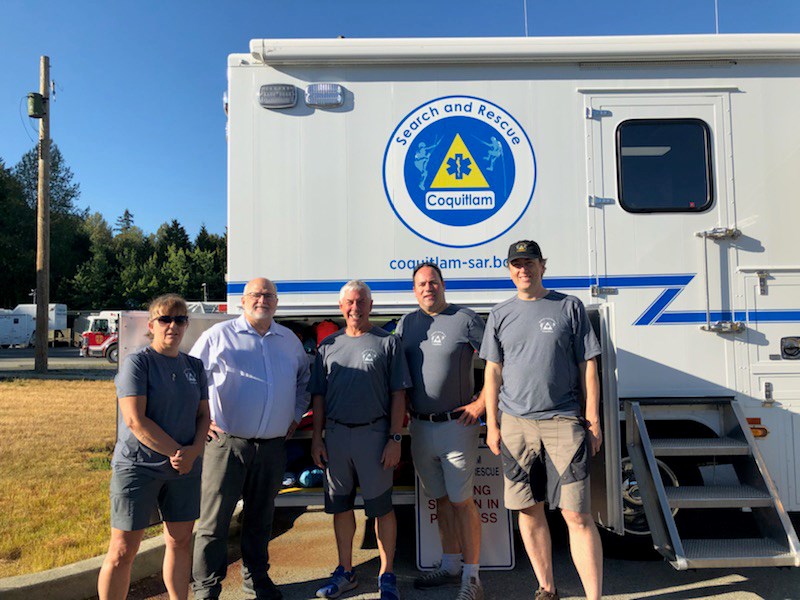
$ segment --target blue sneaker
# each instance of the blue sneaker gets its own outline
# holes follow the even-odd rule
[[[380,600],[400,600],[400,595],[397,586],[395,574],[387,572],[379,577],[379,584]]]
[[[319,598],[337,598],[344,592],[354,589],[358,584],[355,569],[346,572],[340,564],[331,575],[329,582],[324,586],[317,590],[316,595]]]

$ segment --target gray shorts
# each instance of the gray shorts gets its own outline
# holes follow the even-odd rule
[[[325,485],[325,512],[331,514],[342,513],[353,509],[358,484],[364,501],[365,514],[369,517],[379,517],[389,513],[393,508],[392,503],[393,469],[384,469],[381,460],[382,453],[388,442],[389,419],[382,419],[372,424],[352,428],[327,420],[325,432],[325,442],[328,458]]]
[[[415,419],[408,424],[411,435],[411,449],[414,465],[425,493],[429,498],[440,498],[447,496],[451,502],[463,502],[473,497],[473,485],[475,468],[477,464],[479,439],[479,425],[466,426],[456,421],[437,423]]]
[[[199,474],[166,479],[151,472],[146,469],[133,467],[113,470],[110,486],[111,512],[111,527],[124,531],[138,531],[161,521],[170,522],[184,522],[193,521],[199,517],[200,507],[201,478]]]
[[[546,499],[550,506],[586,514],[590,512],[589,473],[589,461],[590,453],[582,420],[577,417],[559,416],[545,420],[533,420],[503,414],[501,420],[501,450],[504,474],[504,496],[506,508],[520,511]]]

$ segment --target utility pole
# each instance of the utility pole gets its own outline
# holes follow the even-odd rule
[[[49,190],[50,168],[50,116],[49,101],[50,73],[49,56],[40,56],[40,91],[44,108],[39,127],[38,195],[37,206],[37,238],[36,283],[37,288],[36,301],[35,366],[36,373],[46,373],[48,368],[49,295],[50,247],[50,213]]]

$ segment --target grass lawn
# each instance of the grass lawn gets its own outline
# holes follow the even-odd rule
[[[115,389],[112,381],[20,380],[0,381],[0,533],[0,577],[24,574],[56,567],[105,553],[109,535],[109,497],[110,461],[115,435]]]

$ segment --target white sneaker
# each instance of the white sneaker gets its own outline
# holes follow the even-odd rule
[[[484,592],[482,584],[477,578],[473,576],[466,581],[462,582],[461,587],[455,600],[484,600]]]

